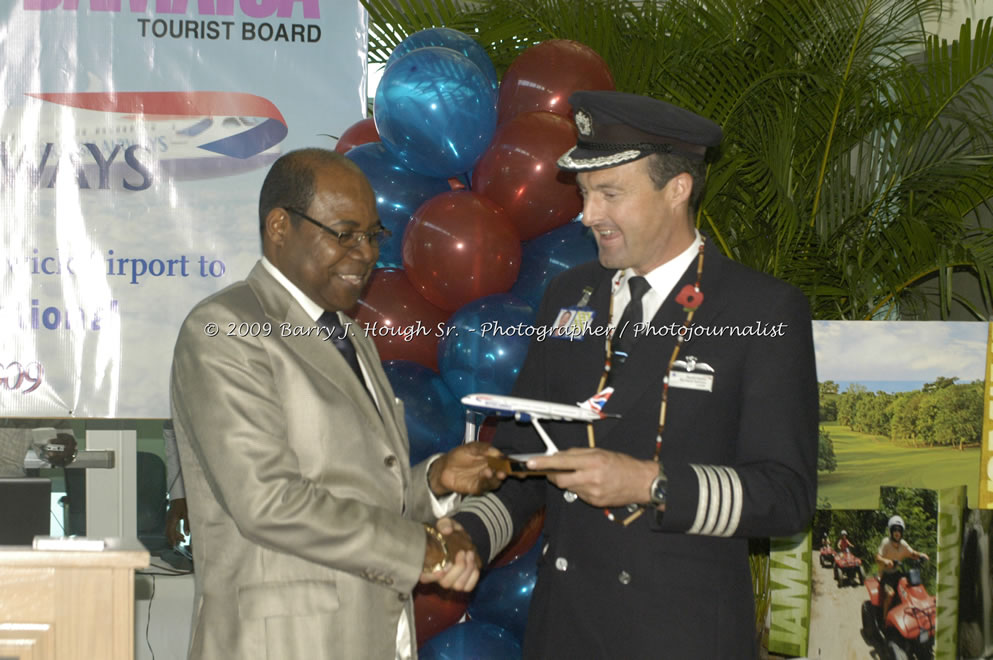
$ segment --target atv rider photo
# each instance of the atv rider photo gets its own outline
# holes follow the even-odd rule
[[[837,544],[837,548],[839,552],[844,553],[847,549],[851,549],[853,553],[854,551],[855,545],[849,540],[847,530],[842,530]]]
[[[882,617],[884,621],[891,605],[901,573],[897,566],[897,562],[907,558],[922,559],[929,560],[928,554],[917,552],[903,538],[906,526],[902,518],[898,515],[893,515],[888,522],[889,536],[883,539],[876,556],[876,560],[879,567],[879,575],[880,583],[884,589],[884,597],[882,609]]]

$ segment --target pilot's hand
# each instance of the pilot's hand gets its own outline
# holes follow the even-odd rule
[[[893,567],[895,563],[892,559],[884,558],[883,561],[886,567],[889,568],[893,568]]]
[[[436,460],[431,466],[428,477],[432,492],[438,497],[454,492],[465,494],[479,494],[496,488],[507,475],[503,472],[496,472],[488,465],[487,456],[499,457],[503,454],[486,442],[472,442],[458,446]]]
[[[584,501],[594,506],[605,507],[625,506],[634,503],[648,503],[651,483],[658,474],[658,464],[653,461],[636,459],[626,454],[595,448],[574,448],[548,456],[540,456],[528,459],[527,467],[536,470],[556,469],[570,471],[551,473],[546,477],[558,487],[574,492]]]

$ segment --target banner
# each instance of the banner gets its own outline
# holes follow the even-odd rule
[[[982,440],[982,452],[980,478],[979,508],[986,509],[993,509],[993,324],[989,324],[989,338],[988,349],[986,353],[986,366],[987,378],[984,393]]]
[[[808,554],[814,564],[809,583],[811,596],[808,657],[839,658],[928,657],[953,659],[957,657],[959,574],[966,487],[931,489],[884,486],[878,488],[879,501],[875,510],[819,510],[814,518],[811,537],[817,541]],[[903,521],[899,539],[894,538],[889,524],[895,515]],[[888,597],[883,573],[892,573],[891,592]],[[905,543],[921,556],[895,549]],[[897,562],[891,566],[881,565],[880,556]],[[770,636],[770,650],[775,650]]]
[[[989,409],[983,405],[990,324],[969,322],[813,322],[820,396],[818,479],[818,509],[872,509],[876,507],[879,483],[937,490],[967,485],[969,505],[975,506],[988,482],[979,472],[985,449],[982,428]]]
[[[871,658],[919,654],[954,659],[959,639],[959,593],[968,583],[960,578],[960,557],[963,553],[963,511],[968,503],[981,505],[988,486],[989,362],[992,335],[990,323],[926,322],[815,322],[813,327],[819,386],[819,439],[817,509],[809,537],[771,540],[771,600],[768,649],[772,652],[813,657]],[[881,598],[876,554],[894,513],[905,519],[905,539],[931,560],[906,566],[905,605],[884,617],[886,598]],[[975,623],[965,636],[972,648],[983,648],[988,636],[981,624],[989,607],[983,591],[970,586],[966,620]],[[968,564],[983,578],[982,541],[971,541]]]
[[[169,416],[168,386],[172,349],[181,321],[198,300],[244,277],[260,255],[258,193],[268,166],[284,152],[306,146],[335,147],[332,138],[366,115],[366,15],[358,0],[16,0],[0,8],[0,89],[5,107],[0,134],[0,210],[3,236],[0,255],[0,416],[115,418],[160,418]]]

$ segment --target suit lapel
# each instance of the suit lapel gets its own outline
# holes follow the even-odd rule
[[[406,447],[406,441],[401,430],[401,425],[395,414],[396,410],[394,403],[395,395],[382,367],[381,360],[375,349],[374,344],[360,329],[360,323],[346,316],[348,320],[352,322],[350,326],[350,336],[357,353],[365,366],[371,386],[379,403],[379,412],[383,422],[387,427],[395,430],[398,438]]]
[[[591,345],[588,349],[575,352],[575,363],[569,366],[575,378],[576,386],[580,388],[578,396],[581,401],[595,394],[604,369],[606,333],[610,320],[610,300],[612,271],[598,267],[589,285],[594,289],[587,304],[595,312],[590,326],[590,330],[582,341]],[[565,301],[569,307],[576,306],[583,294],[579,291],[574,299],[569,299]]]
[[[287,347],[303,361],[313,367],[328,380],[329,384],[354,403],[366,418],[367,424],[382,424],[378,410],[361,382],[357,379],[346,361],[330,342],[325,340],[326,332],[315,331],[308,333],[303,332],[295,336],[280,337]],[[259,299],[264,311],[277,328],[285,324],[287,328],[304,330],[317,327],[317,323],[309,318],[301,306],[296,302],[285,288],[270,275],[259,262],[246,279]],[[368,356],[363,353],[363,358],[369,366]],[[354,334],[354,326],[350,329]]]

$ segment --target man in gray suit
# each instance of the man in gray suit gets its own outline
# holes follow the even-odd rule
[[[274,163],[262,187],[259,209],[264,256],[245,279],[200,302],[183,323],[175,350],[172,375],[173,416],[187,494],[194,546],[196,597],[190,658],[272,659],[415,658],[411,590],[419,580],[458,590],[472,590],[478,577],[478,561],[469,537],[460,530],[444,535],[422,521],[438,519],[458,493],[479,493],[499,483],[486,464],[487,445],[472,442],[411,468],[402,404],[392,392],[373,344],[340,311],[353,308],[378,259],[378,242],[386,233],[378,221],[374,194],[366,178],[352,162],[329,150],[309,149],[288,153]]]

